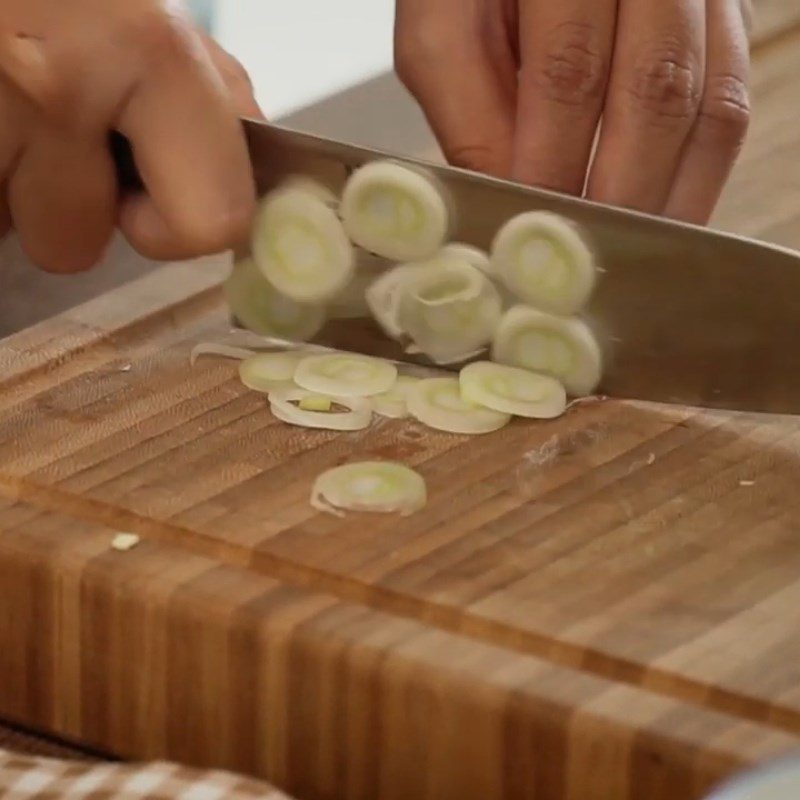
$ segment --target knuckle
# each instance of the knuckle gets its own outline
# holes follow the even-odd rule
[[[191,30],[185,19],[177,14],[158,9],[137,15],[129,20],[125,37],[150,62],[168,61],[183,58],[191,52]]]
[[[178,232],[188,249],[200,256],[221,252],[246,240],[251,226],[254,213],[253,205],[242,203],[206,216],[202,223],[187,221]]]
[[[241,63],[237,59],[226,52],[222,52],[215,60],[218,69],[225,83],[228,87],[251,92],[253,89],[253,84],[249,73]]]
[[[543,91],[550,100],[560,104],[579,107],[593,101],[599,102],[605,93],[608,68],[608,57],[602,53],[597,29],[592,25],[580,23],[565,23],[552,30],[540,54],[529,66],[523,67],[523,74],[527,73],[532,83]]]
[[[706,92],[700,107],[698,118],[698,135],[716,145],[737,150],[743,145],[749,126],[751,113],[748,89],[744,81],[734,75],[720,75],[712,77],[707,81]]]
[[[634,76],[629,86],[629,92],[638,112],[646,114],[654,123],[667,126],[691,123],[699,111],[701,92],[701,83],[697,66],[676,40],[648,50],[635,65]]]
[[[395,39],[394,52],[394,65],[396,74],[409,91],[414,92],[421,77],[440,67],[446,50],[446,41],[447,33],[441,29],[439,25],[427,18],[399,26]]]

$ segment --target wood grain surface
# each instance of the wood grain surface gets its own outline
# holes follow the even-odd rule
[[[168,267],[0,342],[0,603],[9,611],[0,618],[0,716],[127,757],[161,756],[260,774],[299,798],[579,800],[700,799],[724,776],[800,746],[800,420],[611,401],[579,404],[562,420],[519,424],[478,440],[435,433],[410,422],[384,421],[360,435],[301,431],[273,421],[262,398],[241,388],[230,362],[205,358],[192,370],[187,359],[194,344],[229,334],[218,285],[227,265],[213,260]],[[800,130],[794,122],[800,97],[800,13],[784,2],[763,3],[755,54],[755,117],[751,136],[715,224],[800,247]],[[312,481],[323,468],[359,458],[397,458],[420,469],[429,484],[430,504],[410,519],[321,516],[307,504]],[[303,127],[346,138],[360,100],[353,94],[348,114],[305,112]],[[407,99],[397,84],[375,81],[360,98],[376,93],[399,119]],[[406,150],[435,153],[418,114],[406,129]],[[115,531],[135,531],[143,542],[126,554],[109,547]]]

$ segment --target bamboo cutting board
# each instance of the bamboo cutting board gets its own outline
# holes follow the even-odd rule
[[[213,261],[169,267],[0,343],[0,716],[129,758],[165,757],[259,774],[301,799],[426,800],[699,800],[724,776],[800,747],[800,420],[608,401],[584,404],[552,423],[518,423],[492,436],[471,439],[434,433],[409,422],[385,421],[361,435],[300,431],[273,421],[262,398],[241,388],[230,363],[208,358],[191,370],[187,358],[195,342],[222,337],[228,328],[218,287],[225,266]],[[796,202],[800,135],[786,117],[797,105],[800,52],[792,32],[798,14],[776,0],[758,42],[755,128],[718,223],[800,247],[800,203]],[[404,520],[355,516],[344,521],[315,514],[307,503],[312,481],[327,466],[359,458],[396,458],[415,466],[427,477],[431,502],[422,513]],[[117,531],[136,532],[142,543],[125,553],[110,547]]]

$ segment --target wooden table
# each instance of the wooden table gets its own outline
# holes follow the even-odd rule
[[[361,435],[300,432],[274,422],[260,398],[241,389],[230,364],[209,360],[190,370],[187,355],[196,341],[218,338],[227,328],[218,285],[224,266],[214,261],[169,267],[0,342],[0,664],[0,716],[127,757],[161,756],[258,773],[300,798],[614,800],[702,798],[721,777],[800,747],[800,428],[799,420],[614,402],[580,405],[561,421],[516,425],[489,437],[471,440],[428,432],[408,422],[386,422]],[[724,226],[800,246],[800,130],[793,122],[800,97],[799,13],[776,1],[757,45],[756,120],[748,149],[717,220]],[[308,508],[309,485],[321,468],[357,457],[398,458],[421,469],[431,489],[426,511],[407,520],[322,517]],[[364,97],[379,92],[389,113],[404,114],[396,86],[381,80],[350,98],[350,117],[304,115],[308,124],[341,135]],[[124,554],[109,546],[118,530],[138,533],[142,544]],[[425,127],[413,122],[405,128],[406,148],[429,148]]]

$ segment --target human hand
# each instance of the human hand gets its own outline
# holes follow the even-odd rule
[[[399,77],[420,102],[449,160],[457,165],[596,200],[698,223],[709,219],[743,143],[749,120],[748,90],[749,54],[746,19],[750,10],[737,0],[410,0],[397,0],[395,61]]]
[[[13,226],[32,261],[54,272],[74,272],[88,268],[100,259],[117,224],[137,250],[155,259],[179,259],[223,250],[245,237],[253,213],[255,190],[239,115],[260,116],[246,73],[230,55],[195,29],[179,2],[156,0],[4,0],[0,10],[0,235]],[[141,194],[120,197],[107,139],[113,129],[129,138],[147,191]]]

